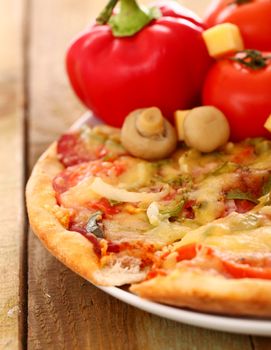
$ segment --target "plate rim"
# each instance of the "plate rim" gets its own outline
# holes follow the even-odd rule
[[[271,336],[271,320],[265,319],[242,318],[238,317],[204,313],[162,304],[144,299],[132,293],[117,287],[112,287],[96,286],[97,288],[114,297],[124,302],[137,308],[155,315],[172,320],[177,322],[212,330],[221,331],[232,333],[241,334],[263,336]]]

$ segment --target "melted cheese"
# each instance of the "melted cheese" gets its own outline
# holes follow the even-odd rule
[[[120,241],[127,240],[125,241],[137,240],[141,240],[145,237],[145,233],[149,231],[152,227],[146,219],[145,213],[136,213],[130,214],[126,212],[122,212],[115,215],[110,219],[103,221],[105,232],[107,239],[114,241]]]
[[[123,241],[136,241],[138,240],[143,241],[146,243],[151,243],[157,246],[162,246],[165,244],[170,244],[174,242],[183,238],[191,229],[189,226],[183,225],[179,223],[173,223],[166,221],[161,222],[158,226],[153,228],[153,226],[149,224],[145,213],[139,213],[131,215],[124,213],[119,213],[109,220],[104,220],[104,225],[107,239],[120,242]]]
[[[271,154],[270,150],[268,150],[264,152],[257,157],[256,161],[252,162],[254,163],[250,165],[250,168],[262,170],[265,169],[271,169]]]
[[[189,226],[182,225],[178,223],[173,223],[166,221],[160,223],[160,225],[145,233],[145,238],[146,240],[155,242],[158,244],[170,244],[183,238],[190,230]]]
[[[92,200],[95,200],[101,197],[95,193],[95,192],[91,190],[91,185],[93,181],[94,177],[90,177],[85,179],[81,182],[75,186],[70,188],[70,189],[62,194],[61,195],[61,204],[66,207],[69,208],[80,207]]]
[[[118,181],[119,182],[118,187],[121,188],[128,189],[126,190],[134,189],[149,185],[150,182],[154,173],[154,169],[151,164],[151,163],[144,161],[134,159],[133,162],[128,162],[126,171],[122,174],[119,176]]]
[[[198,182],[207,174],[213,171],[220,165],[222,161],[221,157],[218,157],[215,153],[205,154],[203,155],[198,151],[194,149],[191,149],[180,155],[178,162],[181,173],[188,174],[194,177],[195,181]]]
[[[222,195],[222,191],[225,186],[229,186],[235,182],[238,176],[237,174],[232,173],[230,174],[225,174],[218,176],[214,176],[208,177],[204,180],[198,185],[198,189],[190,194],[189,199],[195,200],[199,206],[195,210],[195,217],[198,223],[205,224],[219,217],[225,205],[220,201]]]
[[[271,252],[271,220],[269,220],[261,214],[251,214],[253,213],[241,214],[233,213],[225,218],[220,219],[206,225],[201,226],[201,227],[186,234],[182,241],[174,245],[174,250],[187,244],[194,243],[203,243],[210,246],[214,246],[226,251],[233,252],[251,253],[258,252]]]

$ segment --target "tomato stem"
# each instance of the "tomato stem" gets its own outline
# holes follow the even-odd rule
[[[236,56],[231,58],[231,60],[235,61],[245,66],[254,70],[264,69],[267,65],[266,61],[270,59],[271,58],[270,56],[266,56],[264,57],[262,53],[260,51],[248,49],[249,50],[245,50],[238,52]]]
[[[240,5],[246,4],[252,2],[252,0],[234,0],[227,5],[231,5],[235,4],[239,6]]]

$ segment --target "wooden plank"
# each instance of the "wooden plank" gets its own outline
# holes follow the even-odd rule
[[[0,0],[0,40],[1,44],[0,67],[0,162],[1,166],[0,177],[0,196],[1,200],[0,223],[0,342],[0,349],[18,350],[22,345],[21,332],[21,318],[23,310],[21,303],[20,280],[22,276],[21,272],[22,250],[24,239],[23,181],[24,177],[23,162],[23,56],[22,38],[23,28],[23,1],[9,0]]]
[[[123,303],[107,295],[83,280],[62,265],[45,250],[37,239],[31,234],[29,240],[29,322],[28,349],[123,349],[167,349],[196,350],[219,349],[228,350],[251,349],[249,337],[210,331],[175,323],[138,310]],[[32,166],[41,151],[79,116],[83,109],[74,96],[68,85],[63,64],[63,60],[66,46],[71,37],[80,30],[106,1],[96,1],[82,0],[78,2],[63,0],[34,0],[32,4],[31,39],[30,64],[31,62],[30,83],[30,160]]]
[[[252,337],[253,349],[254,350],[270,350],[271,348],[271,338],[265,337],[254,337],[256,336]],[[271,330],[270,332],[270,337],[271,335]]]

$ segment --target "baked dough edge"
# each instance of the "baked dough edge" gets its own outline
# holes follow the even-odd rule
[[[140,261],[131,257],[131,267],[122,266],[121,260],[116,259],[111,266],[100,267],[99,257],[95,254],[92,243],[86,238],[78,232],[67,230],[61,223],[55,214],[55,210],[63,210],[57,204],[53,187],[52,182],[55,176],[61,172],[64,168],[57,158],[56,143],[55,141],[39,159],[34,167],[26,187],[26,202],[30,224],[34,232],[39,238],[47,249],[59,260],[72,270],[87,280],[97,285],[111,286],[137,282],[144,279],[146,272],[139,271],[139,267]]]
[[[271,281],[267,280],[243,278],[244,279],[230,279],[210,272],[197,269],[190,269],[185,267],[176,269],[166,276],[159,276],[145,282],[131,286],[130,290],[140,296],[154,301],[195,310],[220,314],[231,315],[262,317],[271,317]]]

